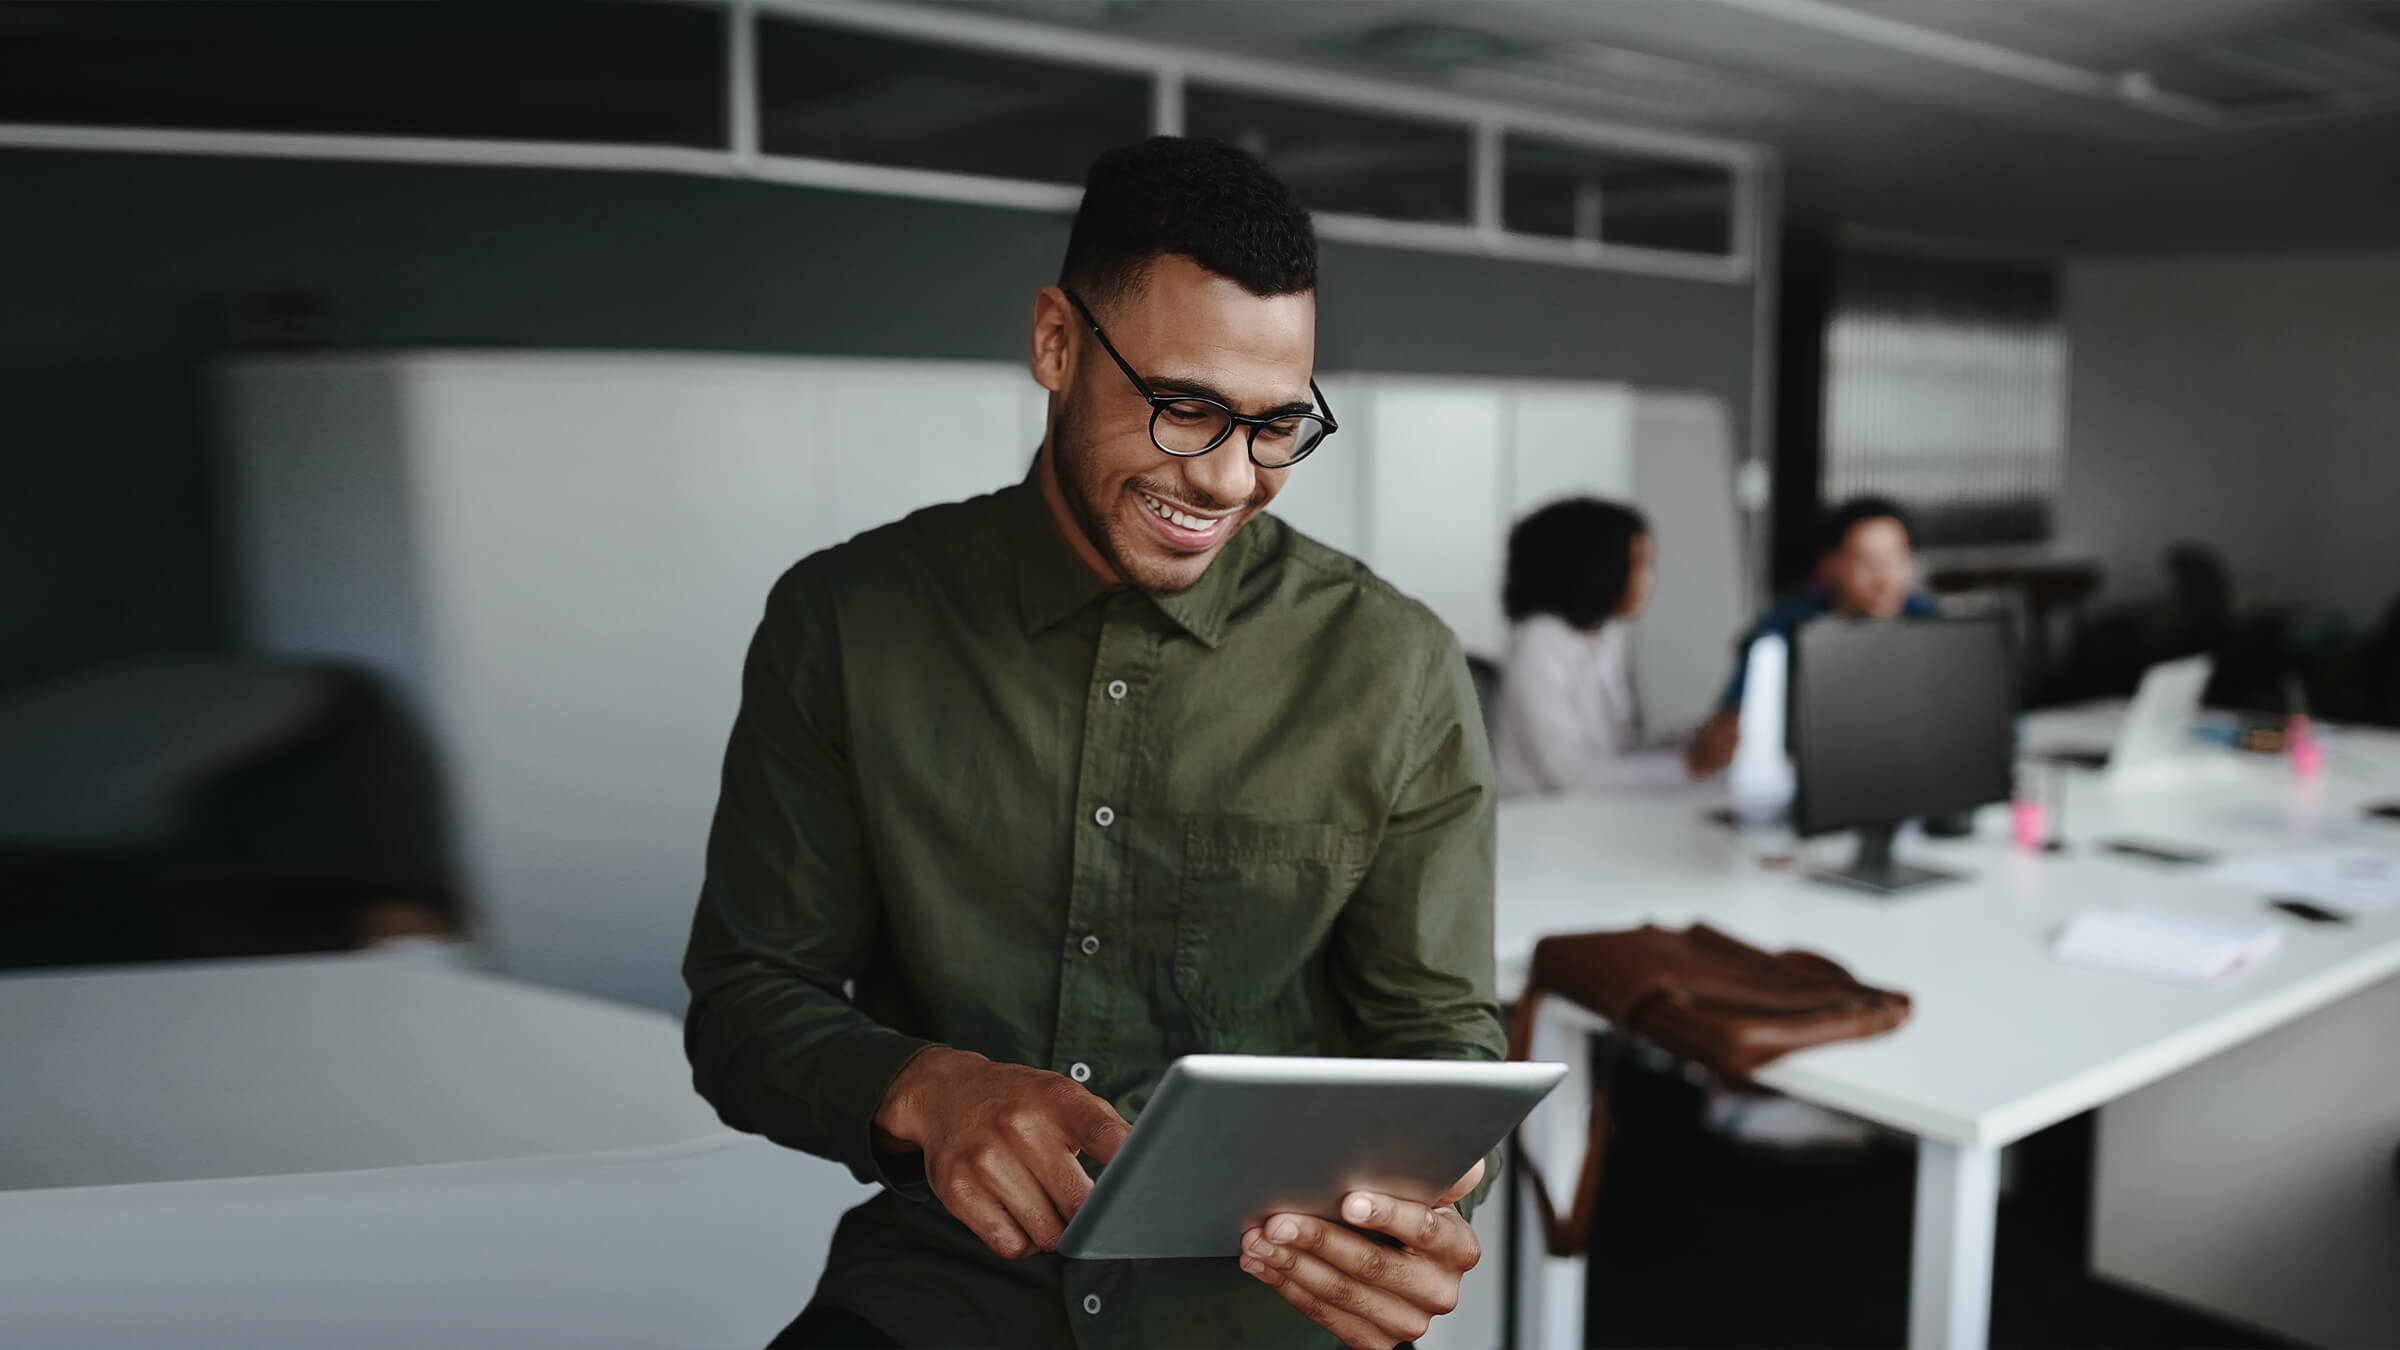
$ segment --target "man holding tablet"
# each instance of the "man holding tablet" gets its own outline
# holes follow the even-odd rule
[[[1028,479],[994,494],[923,511],[801,561],[775,585],[747,659],[689,952],[687,1042],[698,1088],[729,1124],[840,1162],[886,1189],[843,1219],[814,1299],[777,1345],[1315,1345],[1393,1346],[1448,1309],[1480,1248],[1456,1207],[1483,1178],[1480,1164],[1434,1204],[1352,1195],[1341,1222],[1274,1215],[1245,1236],[1241,1258],[1160,1262],[1072,1261],[1053,1249],[1171,1060],[1198,1052],[1497,1061],[1506,1041],[1492,991],[1493,772],[1461,648],[1435,617],[1357,564],[1262,511],[1337,425],[1313,381],[1316,245],[1308,217],[1255,159],[1229,146],[1164,137],[1104,154],[1093,166],[1058,281],[1034,296],[1029,363],[1049,397],[1048,426]]]

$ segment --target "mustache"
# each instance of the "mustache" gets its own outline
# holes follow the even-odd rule
[[[1128,481],[1135,489],[1171,506],[1202,514],[1224,514],[1240,507],[1256,507],[1265,504],[1268,494],[1262,489],[1256,489],[1247,500],[1237,504],[1228,502],[1204,491],[1196,491],[1186,485],[1138,476]]]

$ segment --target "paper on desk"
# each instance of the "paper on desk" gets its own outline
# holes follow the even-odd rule
[[[2056,939],[2054,953],[2069,964],[2190,984],[2203,984],[2265,959],[2281,945],[2282,930],[2268,921],[2227,921],[2161,910],[2091,909],[2076,913]]]
[[[2208,879],[2226,884],[2251,887],[2269,895],[2305,898],[2323,906],[2357,915],[2378,913],[2400,905],[2400,859],[2357,848],[2231,859],[2216,864],[2206,872]]]

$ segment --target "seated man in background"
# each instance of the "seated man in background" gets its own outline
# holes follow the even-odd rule
[[[1827,614],[1858,618],[1933,617],[1940,612],[1932,597],[1918,589],[1909,521],[1897,503],[1879,496],[1861,496],[1842,503],[1828,513],[1820,530],[1817,569],[1803,591],[1767,613],[1739,640],[1733,673],[1720,700],[1719,711],[1695,741],[1694,772],[1712,773],[1724,768],[1733,754],[1750,647],[1757,638],[1772,633],[1789,640],[1800,626]]]
[[[1647,520],[1632,507],[1589,497],[1553,502],[1520,521],[1510,533],[1502,604],[1513,626],[1497,725],[1496,755],[1503,794],[1586,791],[1667,786],[1688,781],[1721,752],[1704,734],[1684,749],[1644,743],[1628,667],[1627,622],[1639,613],[1651,590],[1655,550]],[[1710,735],[1730,740],[1733,728],[1719,725]]]

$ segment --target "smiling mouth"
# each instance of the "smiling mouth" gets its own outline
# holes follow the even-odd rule
[[[1172,541],[1186,545],[1204,545],[1213,541],[1224,529],[1224,524],[1235,516],[1201,516],[1164,502],[1136,487],[1132,494],[1142,499],[1142,509],[1147,509],[1154,525]]]

